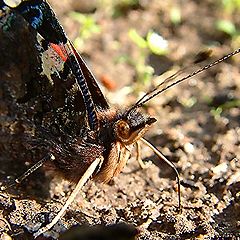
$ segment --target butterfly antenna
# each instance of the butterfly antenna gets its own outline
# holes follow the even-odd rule
[[[137,108],[141,107],[147,102],[156,96],[178,84],[190,78],[203,72],[208,69],[213,67],[222,62],[225,61],[235,55],[239,54],[240,52],[240,48],[238,48],[238,49],[226,55],[219,59],[215,60],[215,61],[200,68],[188,75],[160,89],[159,88],[165,84],[169,82],[177,76],[182,73],[182,70],[181,70],[176,73],[172,75],[153,89],[148,92],[130,108],[128,109],[128,113]]]
[[[147,94],[146,94],[138,100],[135,104],[136,105],[137,105],[147,96],[145,95],[149,95],[158,89],[163,85],[168,83],[175,79],[183,73],[188,69],[194,65],[203,61],[210,57],[212,53],[212,49],[209,49],[202,51],[197,54],[194,58],[193,62],[187,66],[179,70],[168,77],[163,81],[155,87],[153,89],[149,90]]]

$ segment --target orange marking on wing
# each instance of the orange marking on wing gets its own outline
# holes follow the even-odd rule
[[[50,43],[50,45],[55,52],[59,55],[64,62],[67,61],[68,56],[65,49],[58,45],[53,43]]]

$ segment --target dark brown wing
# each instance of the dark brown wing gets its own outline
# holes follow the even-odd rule
[[[57,86],[53,91],[54,93],[57,88],[59,92],[64,92],[67,88],[66,98],[65,102],[69,102],[68,100],[70,97],[70,108],[76,109],[80,112],[85,112],[88,121],[87,122],[88,127],[92,130],[98,130],[99,124],[97,117],[97,108],[106,109],[108,105],[106,100],[101,92],[93,75],[88,68],[85,62],[77,52],[72,44],[68,39],[62,27],[58,21],[53,11],[47,2],[43,0],[31,0],[27,1],[23,1],[17,6],[12,8],[25,18],[28,23],[35,29],[42,38],[40,46],[41,45],[44,50],[42,55],[44,56],[42,61],[43,69],[46,72],[44,68],[46,59],[47,59],[46,55],[49,51],[49,58],[55,60],[57,65],[54,72],[54,67],[52,67],[54,73],[50,74],[47,74],[49,79]],[[59,69],[59,62],[63,62],[62,66]],[[71,90],[66,85],[72,86]],[[63,89],[60,85],[64,85]],[[50,52],[52,48],[54,51]],[[68,83],[65,83],[67,79]],[[76,81],[71,81],[73,79]]]
[[[92,95],[93,100],[96,105],[102,109],[108,109],[109,107],[108,103],[107,102],[98,85],[94,76],[81,56],[75,49],[71,42],[71,45],[76,56],[83,73],[87,82],[89,88]]]

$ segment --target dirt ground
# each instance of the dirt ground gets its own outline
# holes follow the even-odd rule
[[[122,173],[108,184],[102,184],[89,181],[78,195],[75,201],[54,228],[38,239],[110,239],[157,239],[240,239],[240,126],[240,110],[239,106],[240,86],[239,55],[180,85],[174,87],[150,101],[144,109],[149,114],[158,120],[145,136],[156,147],[177,166],[181,180],[182,213],[178,212],[177,187],[173,170],[165,163],[159,160],[146,146],[142,146],[142,157],[145,162],[152,162],[146,170],[140,168],[134,151]],[[224,10],[219,1],[160,1],[156,0],[142,1],[133,6],[116,6],[110,1],[104,1],[99,5],[93,0],[89,6],[84,6],[83,1],[52,1],[51,3],[70,38],[74,41],[78,35],[80,24],[68,15],[73,10],[92,14],[100,29],[100,33],[94,33],[79,46],[79,50],[86,59],[91,69],[99,80],[107,79],[108,87],[103,87],[103,91],[109,102],[116,107],[128,106],[134,104],[141,94],[166,77],[163,73],[190,64],[196,53],[208,47],[213,48],[213,60],[239,47],[239,40],[217,30],[215,22],[219,19],[227,19],[239,26],[239,11],[228,12]],[[39,229],[43,224],[50,221],[62,207],[73,189],[74,185],[50,172],[40,169],[32,174],[19,185],[0,193],[0,229],[1,239],[33,239],[32,233]],[[129,29],[135,29],[143,38],[151,28],[168,40],[169,52],[165,57],[146,53],[146,65],[152,66],[159,77],[153,76],[152,81],[144,84],[137,80],[138,73],[135,67],[141,56],[141,50],[129,37]],[[2,151],[6,144],[2,137],[1,141],[0,170],[0,183],[4,184],[22,174],[28,167],[28,162],[21,162],[11,158]],[[174,25],[169,15],[174,8],[180,8],[182,20]],[[1,108],[1,121],[12,121],[15,116],[8,120]],[[120,60],[122,56],[128,56],[134,64]],[[0,92],[2,107],[4,100],[4,93]],[[186,74],[196,69],[196,66],[186,70]]]

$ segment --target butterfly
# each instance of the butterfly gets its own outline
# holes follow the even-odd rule
[[[24,21],[28,23],[31,34],[29,42],[34,42],[29,51],[33,53],[29,58],[34,64],[29,63],[29,67],[25,70],[31,73],[31,78],[24,80],[24,93],[14,98],[20,109],[19,117],[36,130],[29,133],[26,129],[22,130],[24,144],[34,152],[34,157],[39,160],[26,172],[16,180],[17,184],[40,167],[45,164],[59,172],[66,179],[77,183],[75,188],[59,213],[48,225],[40,229],[34,236],[37,236],[52,228],[61,217],[85,183],[91,178],[101,182],[108,182],[120,173],[128,160],[133,146],[142,143],[151,148],[158,156],[169,164],[175,171],[178,181],[178,194],[180,207],[180,182],[178,173],[174,165],[162,155],[160,151],[143,138],[147,130],[156,122],[156,118],[146,115],[140,108],[146,103],[161,93],[193,76],[202,72],[239,53],[239,49],[208,65],[182,78],[175,80],[176,74],[170,77],[148,92],[133,105],[125,109],[115,109],[110,106],[101,91],[94,76],[65,33],[49,4],[45,0],[9,1],[5,0],[0,3],[2,26],[2,34],[7,34],[12,26],[20,21]],[[1,72],[2,76],[7,76],[7,71]],[[21,106],[25,106],[22,113]]]

